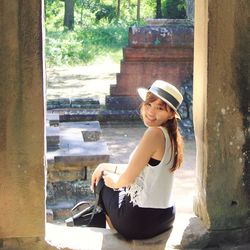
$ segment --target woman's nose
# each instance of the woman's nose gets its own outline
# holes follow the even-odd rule
[[[155,112],[155,108],[151,106],[152,107],[149,107],[148,111],[150,114],[154,114]]]

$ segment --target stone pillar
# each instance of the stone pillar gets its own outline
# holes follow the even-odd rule
[[[44,159],[45,152],[44,141],[44,102],[43,69],[42,34],[42,1],[27,0],[23,1],[17,0],[0,0],[0,81],[1,85],[0,98],[0,169],[0,248],[5,246],[5,241],[10,241],[10,248],[18,250],[20,241],[11,241],[12,239],[25,239],[31,242],[31,238],[35,238],[37,243],[39,238],[44,240],[45,232],[45,192]]]
[[[250,2],[246,0],[239,1],[233,0],[217,0],[211,1],[206,0],[202,1],[195,1],[195,28],[194,51],[194,80],[193,105],[197,152],[197,192],[194,204],[194,210],[205,226],[213,236],[214,242],[226,240],[232,241],[236,239],[245,241],[250,239],[250,216],[249,212],[250,198],[250,168],[249,159],[250,155],[249,114],[250,107],[249,102],[250,91],[249,86],[249,18]],[[220,239],[215,236],[224,234]]]

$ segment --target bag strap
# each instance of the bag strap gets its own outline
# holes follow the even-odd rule
[[[79,206],[86,204],[90,205],[91,204],[87,201],[80,201],[82,202],[78,202],[71,210],[72,212],[77,209],[79,208],[77,207],[81,207]]]
[[[92,211],[92,213],[90,219],[88,223],[88,225],[90,224],[96,212],[97,208],[99,204],[100,193],[104,185],[104,180],[101,178],[99,181],[97,186],[94,186],[94,190],[95,200],[94,207]]]

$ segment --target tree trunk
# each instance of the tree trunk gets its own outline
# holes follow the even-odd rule
[[[140,19],[140,0],[137,0],[137,21],[141,20]]]
[[[67,27],[69,31],[74,29],[74,0],[64,0],[65,4],[64,22],[64,27]]]
[[[120,15],[120,12],[121,0],[118,0],[117,3],[117,16],[119,19]]]
[[[156,0],[156,18],[162,18],[161,2],[161,1],[162,0]]]

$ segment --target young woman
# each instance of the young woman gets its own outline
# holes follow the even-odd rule
[[[93,173],[91,186],[104,184],[100,193],[102,205],[106,215],[109,226],[114,228],[127,239],[140,239],[153,237],[171,228],[175,217],[175,208],[171,197],[173,183],[174,171],[181,166],[183,157],[182,146],[182,139],[177,126],[177,118],[180,118],[177,110],[183,99],[181,94],[176,87],[162,80],[156,80],[149,89],[141,88],[137,90],[143,101],[141,108],[141,115],[144,123],[147,128],[141,140],[131,156],[127,165],[107,163],[103,163],[98,166]]]

